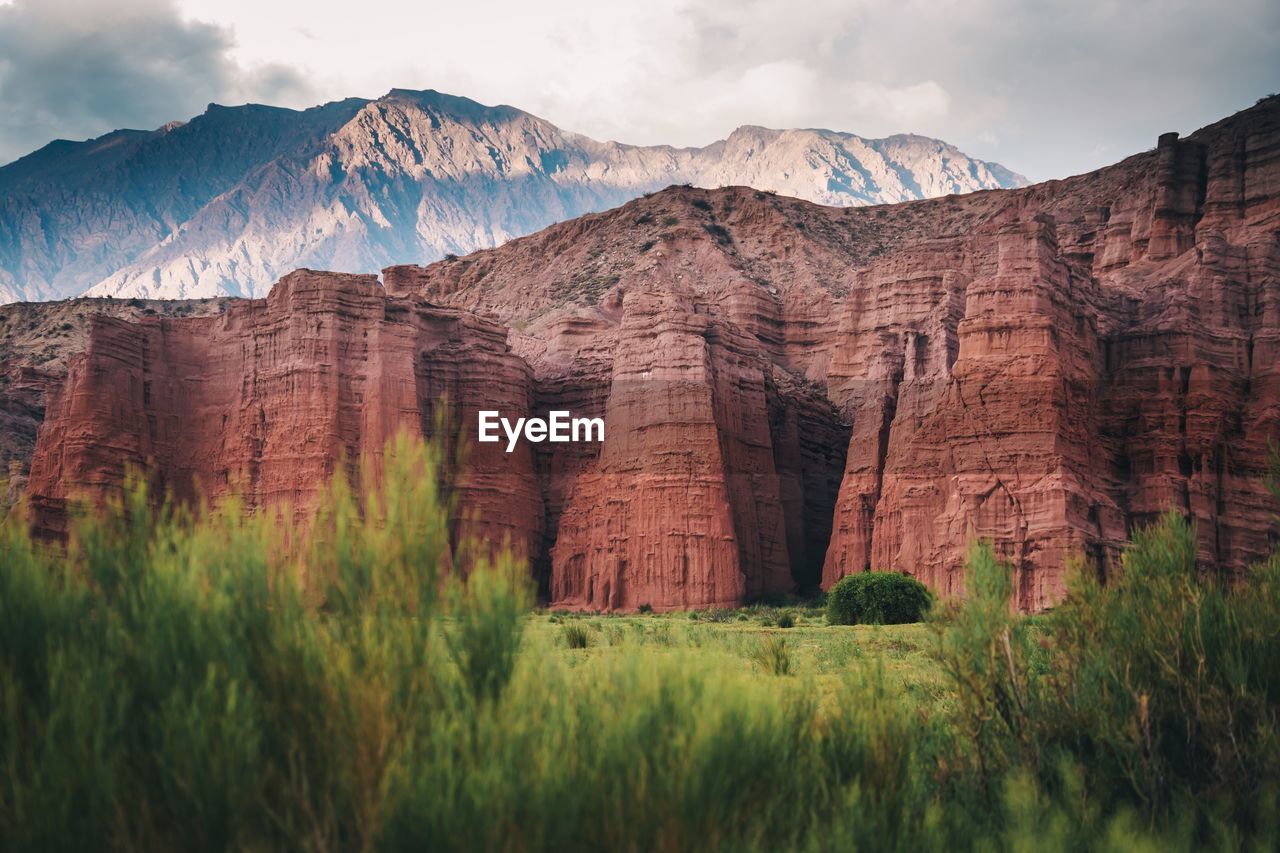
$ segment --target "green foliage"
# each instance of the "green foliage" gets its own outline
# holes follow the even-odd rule
[[[195,511],[163,505],[137,480],[104,512],[79,517],[66,552],[32,541],[16,511],[0,531],[0,849],[460,849],[582,850],[795,849],[1274,849],[1280,758],[1280,556],[1233,588],[1196,573],[1194,531],[1176,515],[1138,536],[1105,587],[1092,571],[1079,572],[1059,609],[1029,620],[1011,611],[1012,575],[986,546],[973,550],[965,600],[937,608],[928,627],[832,629],[814,624],[819,612],[797,603],[679,617],[528,617],[532,589],[525,566],[476,543],[450,541],[453,506],[438,484],[439,451],[403,438],[331,488],[303,526],[288,508],[251,515],[235,503]],[[785,638],[758,625],[800,616]],[[590,654],[573,653],[574,635],[598,640]],[[920,671],[924,644],[932,644],[938,668]]]
[[[1010,610],[1011,572],[983,545],[971,556],[968,598],[941,621],[939,656],[957,689],[958,761],[970,762],[988,795],[1012,772],[1029,774],[1043,790],[1062,789],[1064,777],[1074,777],[1082,803],[1090,808],[1130,809],[1148,821],[1187,821],[1193,837],[1204,841],[1225,830],[1275,832],[1270,813],[1280,776],[1280,556],[1254,569],[1244,584],[1232,589],[1197,571],[1195,529],[1172,512],[1154,527],[1137,532],[1117,574],[1104,587],[1093,570],[1076,571],[1066,603],[1036,622],[1017,619]]]
[[[66,556],[32,542],[21,525],[12,521],[4,527],[0,574],[0,713],[0,759],[9,770],[0,790],[0,837],[16,848],[283,846],[302,839],[315,846],[364,846],[371,840],[391,746],[444,681],[428,659],[439,568],[447,550],[447,508],[436,488],[434,451],[403,438],[387,449],[385,466],[364,465],[360,499],[339,478],[304,536],[287,511],[249,515],[235,502],[197,513],[164,505],[156,509],[144,483],[135,479],[103,513],[79,517]]]
[[[1217,814],[1247,823],[1261,817],[1253,812],[1266,788],[1280,778],[1280,631],[1280,558],[1254,569],[1246,583],[1233,589],[1197,572],[1195,529],[1179,515],[1170,512],[1160,523],[1135,535],[1118,577],[1104,588],[1092,572],[1078,572],[1068,602],[1053,615],[1040,723],[1051,751],[1066,750],[1089,761],[1114,782],[1116,793],[1152,811],[1180,809],[1186,801],[1210,803]]]
[[[452,623],[446,633],[451,653],[471,697],[474,701],[495,701],[511,680],[524,627],[522,617],[532,609],[533,585],[526,566],[504,555],[495,564],[483,558],[471,570],[464,583],[455,576],[450,583],[450,612]]]
[[[901,573],[863,572],[844,577],[828,592],[826,603],[826,615],[829,623],[847,625],[863,623],[876,624],[902,624],[919,621],[930,607],[931,597],[926,587],[914,578]]]
[[[792,628],[795,624],[795,616],[789,611],[782,611],[777,618],[777,626],[782,629],[787,629]]]
[[[1024,759],[1036,759],[1028,721],[1031,685],[1026,663],[1032,656],[1032,623],[1017,618],[1011,607],[1013,588],[1011,569],[998,561],[988,543],[973,546],[967,563],[966,596],[962,603],[950,602],[935,624],[944,626],[939,643],[939,657],[956,690],[957,707],[956,724],[959,734],[967,741],[965,754],[973,758],[982,790],[990,792],[1006,770]]]

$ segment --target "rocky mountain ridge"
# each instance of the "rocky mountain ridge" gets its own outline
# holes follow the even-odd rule
[[[584,213],[613,207],[646,192],[686,182],[701,186],[749,185],[836,206],[884,203],[1026,183],[1021,177],[996,164],[980,162],[937,140],[905,135],[876,140],[824,130],[772,130],[746,126],[706,148],[643,147],[591,140],[512,107],[493,107],[431,91],[394,90],[377,100],[348,99],[301,111],[260,106],[210,107],[204,115],[151,132],[119,131],[85,143],[58,141],[0,169],[0,301],[50,299],[81,295],[159,298],[265,295],[273,281],[297,266],[369,273],[395,263],[421,263],[494,245]]]

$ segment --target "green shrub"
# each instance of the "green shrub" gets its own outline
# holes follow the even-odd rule
[[[901,624],[920,621],[931,605],[932,598],[926,587],[914,578],[900,573],[864,572],[843,577],[827,594],[826,613],[828,623],[848,625],[863,623],[878,624]]]
[[[605,626],[602,633],[610,646],[617,646],[621,645],[625,642],[626,636],[625,632],[622,626],[617,624],[610,624]]]
[[[590,643],[589,633],[585,627],[579,624],[573,623],[563,624],[561,634],[566,646],[571,649],[585,649],[589,647]]]
[[[1280,578],[1280,554],[1251,569],[1247,581],[1233,588],[1198,570],[1196,529],[1180,515],[1171,512],[1159,523],[1135,534],[1116,578],[1101,586],[1094,571],[1077,572],[1067,601],[1052,614],[1045,685],[1032,712],[1044,728],[1041,741],[1049,755],[1062,749],[1091,762],[1124,797],[1154,813],[1182,808],[1187,801],[1212,802],[1218,814],[1243,827],[1266,815],[1257,811],[1280,779]]]
[[[795,619],[792,613],[788,611],[782,611],[777,618],[777,625],[779,628],[786,629],[792,628],[795,624]]]
[[[1095,808],[1135,811],[1149,822],[1183,821],[1200,844],[1229,827],[1275,834],[1271,813],[1280,784],[1280,554],[1252,569],[1246,582],[1232,588],[1198,570],[1195,528],[1180,515],[1169,513],[1157,524],[1136,533],[1117,573],[1103,586],[1093,568],[1081,566],[1072,574],[1067,601],[1037,620],[1020,619],[1011,612],[1012,572],[985,545],[975,548],[970,560],[966,600],[951,603],[940,621],[939,655],[956,690],[956,727],[963,741],[955,759],[969,764],[976,788],[993,797],[1011,773],[1026,774],[1047,791],[1061,786],[1064,772],[1077,776],[1082,793]]]
[[[365,465],[361,480],[372,485],[359,496],[337,481],[303,537],[287,508],[250,515],[235,501],[199,513],[154,503],[143,482],[135,480],[101,512],[77,517],[65,555],[33,544],[18,519],[0,529],[0,766],[0,846],[6,849],[291,847],[303,840],[317,847],[369,846],[391,758],[386,744],[441,693],[449,674],[432,664],[432,620],[447,543],[448,505],[437,489],[435,450],[404,440],[389,446],[379,478]]]
[[[524,626],[523,617],[532,609],[533,595],[532,581],[524,564],[504,557],[495,563],[482,559],[471,570],[464,582],[455,576],[451,581],[450,610],[453,622],[447,636],[451,653],[471,697],[476,700],[494,701],[505,688],[513,672]]]

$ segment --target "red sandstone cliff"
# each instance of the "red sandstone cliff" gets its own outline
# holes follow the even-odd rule
[[[73,362],[61,393],[51,402],[32,461],[30,494],[40,523],[55,532],[61,528],[66,500],[81,493],[103,494],[119,486],[127,466],[153,466],[162,487],[185,499],[202,493],[215,500],[235,490],[252,507],[286,500],[302,512],[341,461],[377,453],[400,428],[431,433],[442,400],[452,408],[448,422],[473,421],[482,406],[527,413],[532,404],[529,368],[505,348],[505,330],[456,309],[434,308],[410,299],[388,299],[374,277],[298,271],[281,280],[267,299],[235,303],[219,316],[190,319],[155,318],[133,323],[107,318],[96,320],[85,355]],[[532,485],[532,458],[526,446],[509,455],[488,444],[473,447],[460,489],[460,513],[476,515],[493,538],[507,537],[528,553],[541,546],[542,504]]]
[[[28,488],[46,523],[56,525],[60,503],[73,490],[111,488],[124,462],[151,459],[175,492],[246,490],[250,501],[305,500],[339,457],[375,448],[401,424],[427,430],[443,392],[470,429],[481,406],[519,415],[562,408],[606,418],[607,441],[598,445],[474,445],[465,498],[496,532],[526,543],[550,601],[575,608],[722,606],[867,569],[902,569],[944,592],[961,592],[963,557],[973,537],[989,537],[1016,566],[1018,605],[1035,610],[1060,599],[1068,555],[1082,553],[1107,571],[1130,529],[1172,505],[1197,519],[1203,564],[1237,576],[1270,548],[1267,497],[1261,478],[1267,440],[1280,434],[1280,105],[1275,98],[1182,140],[1163,136],[1157,149],[1098,172],[1027,188],[873,208],[835,210],[741,188],[707,191],[676,188],[461,259],[385,270],[386,295],[372,278],[301,272],[283,278],[268,299],[239,303],[217,318],[99,322],[41,428]]]

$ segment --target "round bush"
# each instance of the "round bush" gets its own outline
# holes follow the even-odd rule
[[[826,614],[829,624],[901,624],[919,621],[930,606],[932,598],[926,587],[916,579],[902,573],[864,572],[843,577],[828,593]]]

